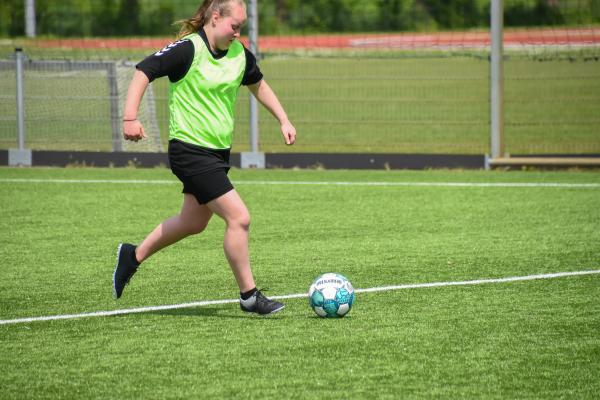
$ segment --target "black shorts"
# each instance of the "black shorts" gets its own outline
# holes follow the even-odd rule
[[[230,168],[229,160],[230,156],[230,149],[221,150],[209,149],[176,140],[170,140],[169,143],[168,153],[171,170],[183,184],[183,189],[182,193],[186,193],[194,195],[199,204],[205,204],[217,198],[234,189],[227,175]]]

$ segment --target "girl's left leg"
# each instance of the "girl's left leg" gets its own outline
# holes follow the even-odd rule
[[[226,229],[224,241],[224,250],[239,287],[240,291],[240,306],[243,311],[265,315],[279,312],[285,307],[282,303],[266,298],[256,287],[250,266],[248,246],[250,219],[249,211],[235,189],[206,204],[210,210],[225,220],[226,224]]]
[[[248,245],[249,238],[250,216],[245,204],[235,189],[206,204],[208,208],[223,219],[226,223],[226,230],[224,240],[224,250],[240,290],[240,292],[246,292],[256,287],[250,265]]]

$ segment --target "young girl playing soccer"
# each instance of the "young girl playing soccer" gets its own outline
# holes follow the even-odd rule
[[[128,91],[124,112],[124,137],[128,140],[137,141],[146,137],[143,127],[136,117],[141,99],[149,83],[159,77],[166,76],[170,79],[169,110],[170,114],[168,154],[171,170],[182,181],[184,198],[181,213],[163,221],[137,246],[125,243],[119,245],[117,261],[113,277],[114,297],[120,298],[124,288],[141,263],[156,252],[188,236],[203,232],[214,213],[226,222],[224,251],[240,290],[240,306],[243,311],[261,314],[269,314],[282,310],[284,305],[265,297],[256,287],[249,261],[248,242],[250,215],[244,203],[228,178],[230,149],[232,141],[234,110],[239,85],[246,85],[253,95],[279,120],[283,137],[288,146],[295,142],[296,132],[276,96],[264,79],[253,55],[239,42],[240,30],[246,19],[246,8],[243,0],[205,0],[192,19],[183,21],[178,40],[139,63]]]

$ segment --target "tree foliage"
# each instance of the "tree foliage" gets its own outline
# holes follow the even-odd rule
[[[259,0],[259,22],[261,34],[316,32],[421,31],[430,30],[464,29],[489,26],[489,0]],[[173,25],[174,20],[191,17],[202,0],[36,0],[37,34],[55,36],[156,36],[173,35],[177,30]],[[505,3],[505,25],[512,26],[552,25],[591,23],[600,23],[600,0],[512,0]],[[24,34],[24,0],[1,0],[0,5],[0,36],[19,36]]]

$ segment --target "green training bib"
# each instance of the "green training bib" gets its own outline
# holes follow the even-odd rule
[[[200,146],[213,149],[227,149],[231,148],[234,125],[234,117],[237,95],[244,73],[246,61],[243,45],[237,40],[233,41],[226,55],[218,60],[214,58],[199,34],[195,33],[185,37],[193,42],[195,49],[194,59],[187,74],[181,80],[170,83],[169,96],[169,110],[170,114],[169,129],[169,139],[174,139]]]

